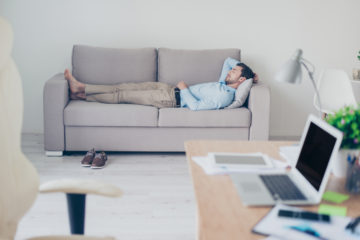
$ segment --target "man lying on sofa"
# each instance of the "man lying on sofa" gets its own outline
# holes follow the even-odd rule
[[[239,85],[243,83],[246,79],[252,78],[255,83],[258,77],[248,66],[232,58],[227,58],[224,63],[221,75],[218,82],[213,82],[198,84],[188,87],[184,81],[179,82],[176,87],[170,85],[165,83],[157,82],[129,83],[123,83],[115,85],[93,85],[81,83],[74,78],[68,69],[65,70],[64,74],[69,83],[70,89],[70,98],[74,99],[116,104],[117,103],[128,103],[154,106],[159,108],[180,107],[187,107],[192,110],[210,110],[223,108],[231,104],[234,98],[235,92]]]

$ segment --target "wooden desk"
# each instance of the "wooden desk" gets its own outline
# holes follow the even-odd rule
[[[278,152],[279,146],[290,145],[292,142],[264,142],[232,141],[187,141],[185,145],[186,154],[192,178],[197,204],[197,239],[206,240],[215,240],[224,239],[228,240],[237,239],[260,239],[265,237],[251,233],[252,227],[269,211],[270,207],[246,207],[242,205],[240,198],[229,176],[213,175],[206,175],[200,167],[196,163],[191,160],[191,156],[206,156],[208,152],[238,152],[242,153],[257,152],[262,152],[276,159],[281,159]],[[360,195],[354,196],[340,205],[348,207],[348,216],[354,217],[360,215]],[[346,193],[344,187],[344,179],[338,179],[331,176],[327,189],[343,193]],[[312,211],[317,211],[317,206],[307,207],[305,208]]]

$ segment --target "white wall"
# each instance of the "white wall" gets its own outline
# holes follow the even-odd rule
[[[300,136],[308,112],[316,113],[312,104],[313,92],[311,83],[305,74],[301,86],[274,83],[273,75],[282,63],[291,56],[296,48],[303,48],[304,56],[317,66],[317,77],[321,69],[332,67],[342,68],[350,74],[353,67],[360,65],[356,58],[356,53],[360,48],[360,0],[206,0],[50,0],[0,0],[0,14],[12,23],[15,34],[15,39],[13,55],[22,75],[25,99],[24,132],[43,132],[42,92],[45,81],[53,75],[71,66],[70,57],[73,44],[86,44],[100,46],[129,48],[144,47],[160,47],[201,49],[214,48],[228,48],[233,47],[242,49],[242,60],[250,65],[259,74],[260,79],[271,86],[271,136]]]

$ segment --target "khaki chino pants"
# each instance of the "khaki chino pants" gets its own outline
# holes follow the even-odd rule
[[[176,107],[176,103],[174,87],[170,85],[165,83],[155,82],[144,82],[142,83],[125,83],[114,85],[97,85],[85,84],[85,90],[86,100],[112,104],[123,103],[146,105],[154,106],[160,108],[165,108]]]

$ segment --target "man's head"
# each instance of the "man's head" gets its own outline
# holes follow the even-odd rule
[[[246,64],[242,63],[238,63],[233,69],[229,71],[225,81],[227,84],[231,84],[245,81],[245,80],[250,78],[254,78],[255,74],[254,73]]]

